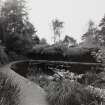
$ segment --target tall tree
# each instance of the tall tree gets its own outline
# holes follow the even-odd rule
[[[59,38],[59,42],[60,40],[61,33],[63,26],[64,22],[60,21],[57,19],[56,19],[52,21],[52,26],[54,34],[54,44],[57,40],[57,36]]]
[[[105,45],[105,14],[101,21],[99,25],[100,29],[99,32],[98,39],[100,39],[100,43],[103,45]]]
[[[97,38],[98,30],[93,21],[90,20],[88,24],[88,28],[86,33],[84,34],[83,34],[82,38],[84,45],[89,46],[91,46],[97,44]]]
[[[33,35],[35,31],[34,27],[29,21],[28,17],[28,13],[26,12],[25,1],[23,0],[6,0],[1,10],[0,23],[0,37],[2,41],[6,46],[6,47],[16,50],[24,50],[24,48],[28,48],[32,46],[31,45],[32,35]],[[9,43],[14,43],[14,45],[12,44]],[[18,47],[15,47],[16,46]]]

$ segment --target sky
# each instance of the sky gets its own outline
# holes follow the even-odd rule
[[[30,20],[34,25],[36,29],[38,32],[37,33],[40,38],[46,38],[49,44],[53,42],[52,36],[53,38],[53,32],[51,28],[51,21],[56,18],[64,22],[64,27],[61,35],[61,39],[63,39],[65,35],[70,35],[68,36],[74,37],[79,43],[81,40],[81,35],[85,33],[86,32],[89,20],[93,20],[97,25],[105,14],[105,0],[27,0],[28,4],[29,12],[29,16]]]

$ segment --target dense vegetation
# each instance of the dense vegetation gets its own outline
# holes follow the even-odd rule
[[[32,81],[33,81],[42,87],[47,93],[47,98],[50,105],[82,105],[80,104],[87,105],[93,104],[96,105],[104,105],[104,99],[105,94],[103,89],[105,88],[104,81],[104,73],[102,78],[102,73],[98,73],[92,72],[91,71],[83,74],[78,74],[71,72],[68,69],[67,71],[63,69],[56,69],[56,71],[53,75],[45,73],[43,70],[43,68],[39,68],[39,69],[35,66],[31,66],[29,69],[28,67],[29,73],[27,73],[26,77]],[[102,98],[101,96],[102,94]]]
[[[20,97],[19,99],[20,95],[20,89],[18,85],[14,84],[13,83],[12,79],[10,77],[9,79],[7,75],[2,73],[1,71],[0,73],[0,105],[19,105],[20,103]]]
[[[62,44],[63,45],[56,44],[54,45],[46,45],[42,46],[44,45],[39,45],[35,46],[32,50],[27,53],[27,56],[32,59],[36,59],[51,60],[60,60],[65,61],[80,62],[97,62],[95,58],[92,54],[93,51],[97,52],[98,49],[94,48],[86,48],[76,47],[72,47],[68,48],[66,45]]]
[[[93,72],[92,69],[96,70],[96,68],[91,68],[87,73],[87,70],[82,70],[86,72],[82,73],[72,72],[70,72],[71,67],[68,70],[64,68],[62,69],[55,67],[56,65],[49,69],[55,70],[53,71],[55,72],[51,74],[53,75],[49,75],[47,70],[48,68],[45,70],[45,66],[36,64],[41,67],[37,68],[35,66],[37,65],[31,65],[31,66],[26,63],[25,65],[18,65],[20,71],[16,71],[19,73],[25,75],[27,78],[41,86],[47,93],[47,98],[49,102],[50,105],[104,105],[104,100],[102,99],[105,99],[103,89],[105,89],[105,73],[104,69],[105,67],[105,15],[102,19],[99,25],[100,26],[96,26],[94,22],[90,21],[89,24],[88,29],[86,33],[82,35],[82,42],[78,44],[77,44],[76,40],[68,35],[65,35],[65,37],[62,41],[60,38],[62,30],[64,26],[64,22],[59,20],[60,19],[56,19],[52,21],[52,29],[54,33],[54,44],[50,45],[47,42],[45,38],[41,39],[37,36],[37,32],[33,25],[29,20],[27,10],[26,12],[25,1],[23,0],[10,0],[12,1],[7,0],[3,5],[1,8],[0,13],[0,66],[8,63],[11,61],[29,59],[39,60],[62,61],[80,62],[97,63],[97,62],[101,63],[103,67],[101,72]],[[8,105],[12,104],[13,105],[17,105],[18,100],[14,100],[19,98],[16,97],[18,96],[14,96],[17,91],[17,86],[12,86],[11,83],[12,80],[7,80],[7,78],[4,74],[0,74],[0,101],[1,105],[5,105],[4,104]],[[84,68],[80,68],[80,64],[79,66],[78,64],[74,71],[78,71],[78,68],[82,69]],[[7,86],[6,81],[11,85]],[[5,96],[7,98],[3,101],[2,98],[4,99]],[[44,72],[47,71],[47,73]],[[6,94],[5,92],[6,89]]]

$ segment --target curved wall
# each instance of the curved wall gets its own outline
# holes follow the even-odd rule
[[[10,67],[11,69],[22,76],[27,77],[27,75],[30,71],[31,67],[33,70],[38,70],[36,71],[41,73],[42,72],[48,75],[53,75],[54,73],[54,71],[50,70],[48,70],[46,63],[48,62],[46,61],[40,60],[42,61],[38,60],[28,60],[26,61],[20,61],[13,63]]]

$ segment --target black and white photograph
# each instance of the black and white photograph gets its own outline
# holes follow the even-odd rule
[[[105,0],[0,0],[0,105],[105,105]]]

